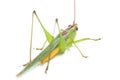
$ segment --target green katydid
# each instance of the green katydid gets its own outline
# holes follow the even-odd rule
[[[42,64],[46,63],[47,61],[48,63],[48,64],[46,68],[45,72],[47,72],[49,64],[49,61],[55,57],[56,56],[60,54],[63,54],[65,51],[66,50],[72,46],[73,43],[83,57],[86,58],[88,57],[86,56],[84,56],[81,51],[77,46],[76,43],[88,40],[91,40],[96,41],[101,39],[102,38],[95,39],[87,38],[83,38],[78,40],[74,40],[76,33],[76,32],[78,29],[77,24],[75,22],[75,0],[74,1],[74,19],[73,24],[68,26],[69,27],[64,30],[60,30],[59,24],[58,23],[58,19],[56,19],[56,23],[58,27],[59,33],[55,38],[45,29],[38,16],[36,12],[37,11],[33,11],[32,16],[32,25],[31,32],[30,51],[30,61],[23,70],[16,75],[18,77],[22,75],[26,72],[30,70],[33,67],[41,63]],[[31,53],[32,43],[33,27],[33,19],[35,15],[42,28],[45,34],[46,38],[49,43],[49,44],[37,57],[32,60],[31,59]],[[43,46],[44,47],[46,42],[46,40]]]

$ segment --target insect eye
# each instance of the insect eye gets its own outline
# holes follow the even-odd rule
[[[70,28],[71,26],[72,25],[67,26]]]
[[[78,30],[78,27],[76,27],[76,30]]]

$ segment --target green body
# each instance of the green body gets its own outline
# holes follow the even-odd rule
[[[38,64],[39,64],[41,60],[42,60],[47,56],[49,55],[51,51],[53,51],[56,47],[60,45],[61,41],[60,34],[58,34],[58,36],[52,40],[52,41],[40,54],[30,63],[19,73],[18,72],[17,76],[20,76],[29,70],[33,67],[34,67]],[[57,53],[65,53],[63,52],[67,49],[66,48],[70,47],[71,43],[72,45],[72,41],[74,38],[76,33],[76,29],[72,28],[67,31],[63,31],[62,34],[63,32],[62,37],[63,37],[66,42],[67,40],[66,44],[67,43],[64,50]]]
[[[32,30],[33,28],[33,19],[34,15],[35,15],[41,26],[45,34],[47,41],[50,43],[38,56],[34,59],[20,72],[16,75],[18,77],[22,75],[29,70],[39,64],[41,60],[42,60],[48,56],[49,56],[51,52],[55,50],[55,47],[56,49],[59,45],[60,47],[60,48],[59,52],[56,53],[61,54],[62,54],[66,51],[65,50],[72,46],[73,43],[75,46],[81,54],[82,56],[86,58],[86,56],[84,56],[80,50],[75,43],[76,43],[87,40],[92,40],[96,41],[101,39],[100,38],[96,39],[86,38],[84,38],[77,40],[74,41],[74,40],[76,33],[76,32],[78,28],[77,27],[77,23],[76,25],[73,21],[73,25],[71,25],[66,29],[62,31],[61,32],[57,21],[56,19],[56,22],[58,26],[59,33],[57,37],[53,38],[53,36],[45,29],[40,20],[35,11],[33,11],[32,22]],[[32,34],[32,31],[31,32]]]

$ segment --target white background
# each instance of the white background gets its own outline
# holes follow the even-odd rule
[[[120,80],[120,50],[119,52],[120,46],[120,28],[119,30],[120,24],[120,4],[119,0],[76,0],[76,6],[77,10],[76,21],[78,25],[79,29],[77,34],[76,39],[79,39],[84,37],[88,37],[95,38],[102,37],[102,40],[100,41],[95,42],[91,41],[87,41],[82,43],[79,43],[78,45],[84,54],[88,56],[87,60],[81,56],[75,47],[71,48],[65,52],[65,54],[61,56],[54,58],[56,59],[51,60],[49,69],[47,74],[44,73],[45,67],[46,69],[46,64],[42,66],[39,66],[34,69],[30,71],[22,77],[20,78],[16,78],[16,74],[21,70],[23,69],[22,63],[23,64],[25,64],[29,59],[29,52],[30,34],[31,24],[32,10],[36,10],[43,24],[47,30],[51,33],[53,32],[55,18],[59,18],[59,23],[62,29],[64,29],[70,24],[72,24],[73,18],[73,0],[18,0],[1,0],[0,3],[0,80],[55,80]],[[35,36],[33,41],[34,43],[33,48],[41,46],[45,39],[44,35],[36,19],[35,20],[35,31],[34,36]],[[40,53],[40,51],[37,51],[33,50],[33,54],[36,55]]]

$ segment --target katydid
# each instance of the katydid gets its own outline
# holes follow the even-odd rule
[[[50,60],[54,58],[56,56],[60,54],[63,54],[65,51],[66,50],[71,47],[72,47],[72,45],[73,43],[83,57],[86,58],[88,57],[86,56],[84,56],[81,51],[77,46],[76,43],[88,40],[91,40],[96,41],[101,39],[102,38],[95,39],[87,38],[83,38],[78,40],[74,40],[76,33],[76,32],[78,29],[77,24],[75,22],[75,0],[74,1],[74,20],[72,24],[73,25],[69,25],[68,28],[67,28],[64,30],[60,30],[59,23],[58,24],[58,19],[56,19],[56,23],[58,27],[59,34],[54,38],[44,27],[39,18],[36,12],[37,11],[33,11],[32,16],[32,25],[31,32],[30,51],[30,61],[23,70],[16,75],[18,77],[22,75],[26,72],[30,70],[32,68],[38,65],[39,64],[46,64],[44,63],[48,62],[47,68],[46,68],[45,72],[47,72]],[[42,28],[45,34],[47,40],[45,41],[43,48],[45,46],[46,41],[48,41],[49,43],[49,44],[37,57],[32,60],[31,59],[31,53],[32,43],[33,27],[33,20],[34,16],[36,17]]]

